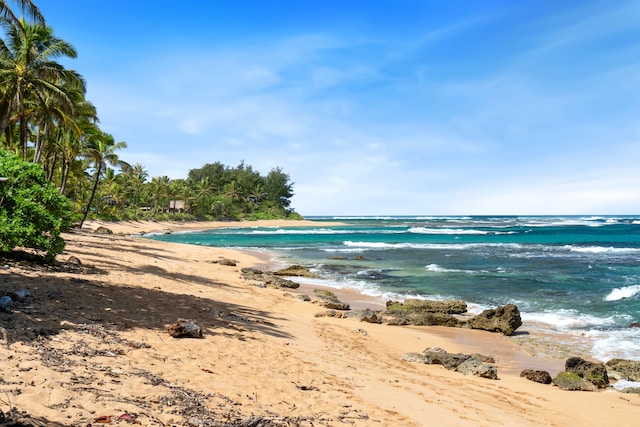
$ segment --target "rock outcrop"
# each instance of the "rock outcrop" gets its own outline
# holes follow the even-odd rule
[[[467,375],[472,375],[490,379],[498,379],[497,370],[494,366],[485,362],[489,360],[493,361],[493,358],[488,357],[475,354],[474,355],[458,353],[449,353],[442,348],[434,347],[425,349],[422,353],[406,353],[401,356],[404,361],[431,364],[437,364],[441,365],[446,369],[458,372]]]
[[[276,276],[272,273],[266,273],[261,270],[253,268],[242,268],[241,270],[243,279],[251,281],[256,281],[258,286],[265,287],[296,289],[301,285],[293,281],[280,277]]]
[[[314,278],[319,278],[319,275],[310,271],[309,268],[299,265],[293,265],[286,268],[275,271],[271,274],[278,276],[292,276]]]
[[[513,335],[517,329],[522,325],[521,317],[517,306],[513,304],[508,304],[504,306],[499,306],[493,309],[489,309],[484,311],[480,314],[472,318],[466,322],[467,326],[473,329],[478,329],[495,332],[500,332],[508,336]]]
[[[313,302],[329,309],[336,310],[349,310],[350,308],[349,304],[340,301],[335,294],[334,295],[331,291],[319,289],[314,289],[314,295],[312,301]]]
[[[572,391],[597,391],[597,387],[592,383],[579,376],[578,374],[564,371],[559,373],[553,380],[553,384],[559,388],[563,390]]]
[[[608,388],[609,384],[609,380],[606,367],[602,362],[594,362],[588,361],[579,357],[570,357],[565,363],[565,371],[577,374],[585,380],[590,382],[600,389]]]
[[[608,376],[617,380],[640,381],[640,361],[639,361],[616,358],[608,361],[606,365]]]
[[[553,384],[564,390],[593,391],[609,387],[609,381],[606,368],[604,364],[600,362],[594,362],[588,361],[579,357],[571,357],[565,361],[565,371],[558,374],[553,380]]]

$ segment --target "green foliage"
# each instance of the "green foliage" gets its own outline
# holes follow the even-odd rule
[[[0,176],[9,178],[6,182],[0,183],[0,251],[7,252],[11,251],[17,247],[24,247],[44,251],[48,260],[53,260],[64,248],[65,243],[60,234],[69,229],[71,208],[67,199],[56,190],[52,183],[48,181],[40,165],[22,161],[14,154],[0,148]]]

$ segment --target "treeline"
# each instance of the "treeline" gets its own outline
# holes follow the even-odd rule
[[[30,0],[14,1],[20,11],[13,11],[6,0],[0,0],[0,26],[2,30],[0,41],[0,148],[16,154],[23,161],[40,165],[48,181],[70,201],[73,222],[81,224],[90,217],[119,220],[152,219],[222,219],[299,217],[290,208],[293,186],[288,175],[277,167],[264,176],[243,163],[235,167],[214,163],[190,171],[187,179],[172,180],[165,176],[151,178],[143,165],[127,163],[121,154],[128,145],[100,129],[96,107],[86,98],[86,83],[81,74],[60,64],[61,59],[76,57],[77,52],[71,44],[57,37],[34,2]],[[11,187],[0,182],[0,191]]]

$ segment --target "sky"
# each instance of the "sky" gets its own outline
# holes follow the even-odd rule
[[[35,0],[55,34],[75,46],[79,57],[62,63],[87,79],[87,99],[97,107],[101,128],[129,146],[118,154],[125,162],[142,164],[152,177],[186,178],[189,170],[217,162],[234,167],[243,162],[264,175],[277,166],[288,174],[293,185],[292,207],[302,215],[607,215],[640,214],[640,2],[633,0],[484,0],[193,0],[189,1],[143,0]]]

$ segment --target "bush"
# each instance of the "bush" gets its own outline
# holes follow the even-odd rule
[[[45,251],[45,260],[52,261],[64,248],[65,242],[60,236],[61,232],[69,230],[70,225],[71,205],[46,178],[45,173],[39,165],[23,161],[15,155],[5,150],[0,148],[0,176],[8,178],[6,182],[0,182],[0,252],[9,252],[18,247],[30,248]]]

